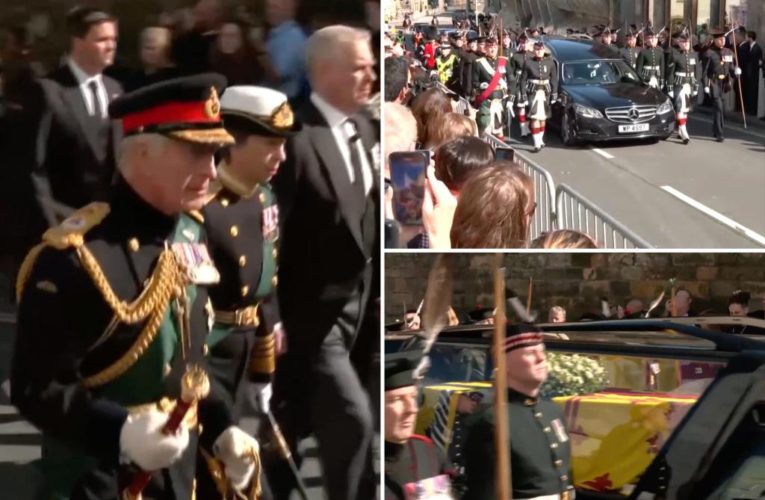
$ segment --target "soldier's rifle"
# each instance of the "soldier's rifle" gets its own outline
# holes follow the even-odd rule
[[[493,349],[495,370],[494,374],[495,390],[495,448],[497,457],[495,474],[497,498],[512,500],[512,489],[511,466],[509,451],[510,447],[510,416],[507,410],[507,387],[504,346],[507,321],[505,311],[505,268],[500,266],[504,254],[496,254],[494,265],[494,297],[495,305]]]
[[[744,128],[746,129],[747,127],[746,115],[743,101],[743,97],[741,81],[741,75],[738,75],[737,79],[738,87],[738,91],[741,110]],[[736,68],[740,68],[738,55],[737,48],[737,42],[736,37],[734,32],[733,37],[733,43],[732,43],[734,50],[735,62]],[[739,26],[735,25],[731,31],[734,31]]]

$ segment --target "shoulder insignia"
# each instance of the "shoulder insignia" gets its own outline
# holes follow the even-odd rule
[[[192,210],[187,212],[187,215],[200,224],[204,224],[205,220],[204,217],[200,211],[196,210]]]
[[[110,212],[110,208],[108,204],[101,202],[95,202],[79,209],[62,222],[59,226],[48,229],[43,236],[43,243],[59,250],[62,250],[73,247],[77,248],[84,244],[84,235],[94,227],[101,223]]]

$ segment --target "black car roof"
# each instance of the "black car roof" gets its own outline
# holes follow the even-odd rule
[[[619,52],[600,43],[586,40],[578,40],[563,38],[545,38],[544,42],[550,49],[555,59],[562,62],[581,60],[602,59],[621,59]]]

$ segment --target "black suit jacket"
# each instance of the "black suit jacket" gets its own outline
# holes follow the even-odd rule
[[[78,208],[94,201],[105,201],[114,176],[115,166],[115,147],[121,139],[121,129],[113,122],[106,125],[109,129],[104,133],[108,140],[102,140],[92,125],[77,80],[68,65],[64,65],[40,81],[37,89],[40,106],[34,111],[38,117],[37,141],[32,176],[38,201],[50,195],[56,201],[73,208]],[[123,93],[120,83],[104,75],[103,82],[110,101]]]
[[[283,228],[278,294],[283,324],[290,339],[290,351],[313,352],[329,332],[346,305],[354,297],[362,296],[356,324],[358,328],[362,320],[370,292],[375,266],[379,265],[379,238],[372,245],[366,244],[359,222],[360,214],[353,213],[352,188],[344,162],[327,122],[312,102],[308,101],[299,114],[304,129],[287,143],[287,159],[274,180]],[[370,152],[378,140],[367,119],[357,114],[356,119],[365,151]],[[370,197],[374,214],[371,230],[375,236],[379,233],[379,172],[373,172],[374,183]],[[369,165],[377,165],[369,153]]]

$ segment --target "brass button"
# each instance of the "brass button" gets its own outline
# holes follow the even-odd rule
[[[551,429],[550,427],[544,427],[543,430],[543,432],[548,433],[552,430]]]
[[[140,244],[137,238],[131,238],[128,242],[128,246],[131,251],[133,252],[137,252],[140,248]]]
[[[534,415],[534,417],[539,419],[540,418],[543,416],[542,412],[535,412]]]
[[[164,376],[168,376],[171,373],[172,369],[171,365],[169,363],[165,363],[164,367],[163,368],[163,372]]]
[[[226,198],[221,198],[220,202],[223,207],[227,207],[229,204],[229,200]]]
[[[246,266],[247,260],[245,255],[241,255],[238,262],[240,267],[242,267],[242,268]]]
[[[276,276],[274,276],[271,281],[272,286],[275,287],[277,286],[278,282],[278,277]]]
[[[232,237],[237,237],[239,233],[239,230],[237,226],[235,225],[230,227],[230,233]]]
[[[261,192],[259,195],[259,200],[263,205],[266,201],[266,197],[265,194]]]
[[[249,286],[246,285],[241,288],[241,293],[242,297],[248,296],[247,295],[249,291]]]
[[[560,478],[562,481],[568,481],[568,479],[569,479],[567,475],[564,475],[560,476]]]
[[[557,467],[562,467],[563,465],[563,461],[560,459],[556,459],[554,463]]]
[[[557,449],[558,447],[558,443],[551,443],[550,446],[551,449]]]
[[[275,248],[273,248],[272,251],[272,256],[275,260],[278,256],[278,250]]]
[[[203,355],[207,356],[209,353],[209,348],[207,344],[204,344],[203,347]]]

